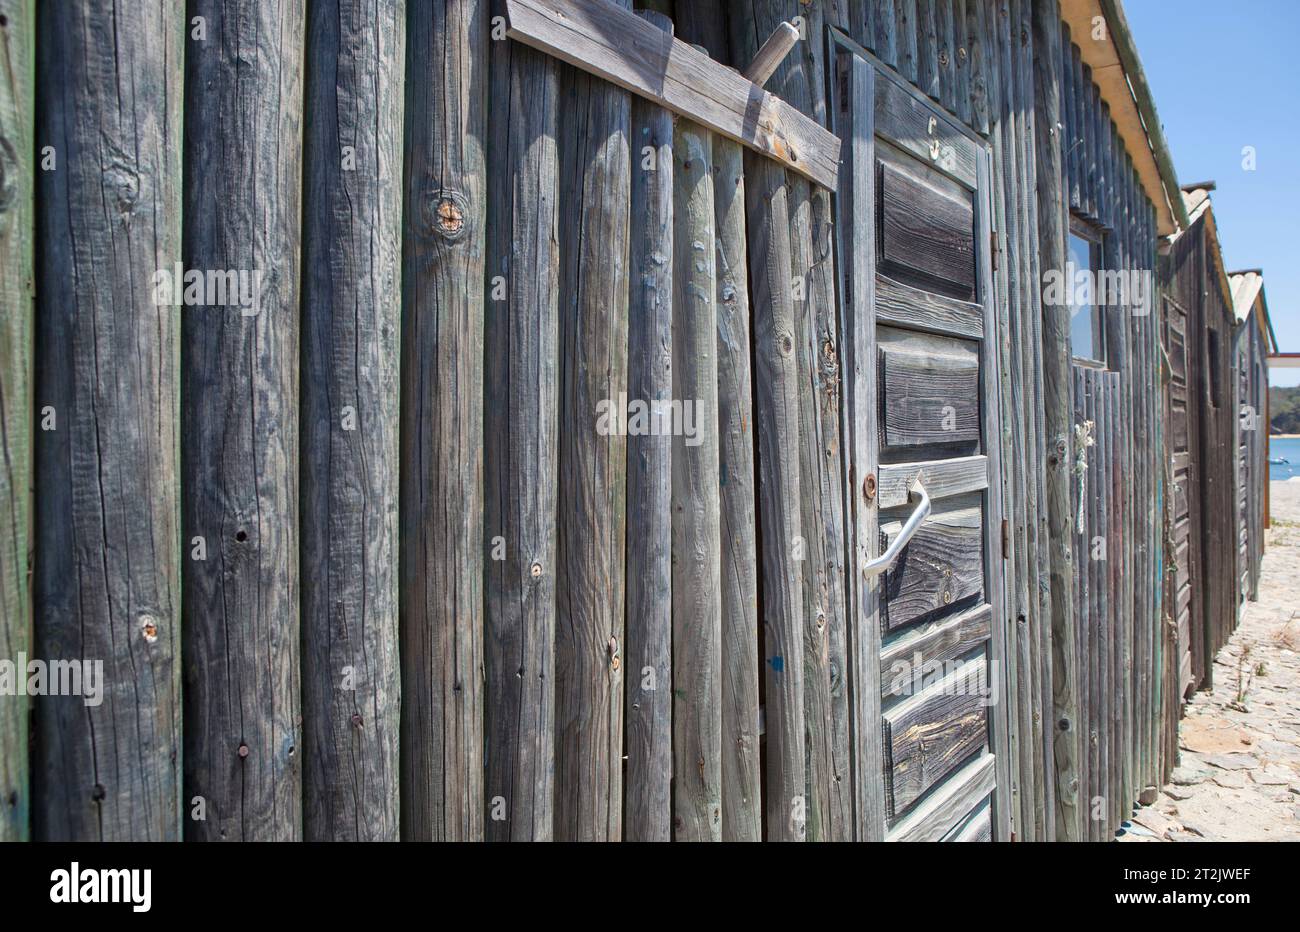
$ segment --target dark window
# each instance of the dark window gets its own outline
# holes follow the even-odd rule
[[[1074,220],[1071,224],[1065,285],[1071,316],[1071,353],[1077,359],[1105,363],[1104,323],[1103,315],[1096,302],[1096,291],[1102,266],[1101,234],[1080,221]]]

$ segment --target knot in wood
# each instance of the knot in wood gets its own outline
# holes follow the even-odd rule
[[[140,616],[140,622],[141,630],[147,643],[153,643],[157,640],[158,632],[158,619],[149,613],[145,613]]]
[[[17,200],[20,174],[18,167],[18,162],[14,148],[8,137],[0,137],[0,214],[7,212]]]
[[[114,162],[103,171],[104,187],[111,193],[114,204],[119,214],[127,216],[133,213],[139,200],[140,190],[140,181],[138,173],[131,167],[121,162]]]
[[[538,562],[533,562],[530,568],[530,574],[531,578],[536,579],[540,578],[543,572],[542,565]]]
[[[467,226],[468,203],[464,195],[457,191],[439,188],[429,193],[424,202],[422,221],[425,232],[434,234],[448,241],[455,241],[461,237]]]

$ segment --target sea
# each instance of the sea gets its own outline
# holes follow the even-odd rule
[[[1300,477],[1300,438],[1285,438],[1271,437],[1269,443],[1269,477],[1271,481],[1285,481],[1293,477]],[[1277,460],[1286,460],[1286,463],[1276,463]]]

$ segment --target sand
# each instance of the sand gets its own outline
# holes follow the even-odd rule
[[[1267,532],[1258,601],[1243,604],[1240,627],[1215,659],[1214,689],[1193,696],[1180,727],[1180,761],[1171,781],[1152,805],[1139,808],[1120,839],[1124,841],[1227,841],[1300,841],[1300,483],[1272,482],[1270,488],[1272,525]]]

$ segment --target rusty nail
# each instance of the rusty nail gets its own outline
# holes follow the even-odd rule
[[[241,743],[238,748],[238,756],[242,759],[247,758],[250,752],[249,747],[245,744]]]
[[[864,479],[863,486],[863,495],[867,502],[873,501],[876,493],[876,480],[874,472],[869,472]]]

